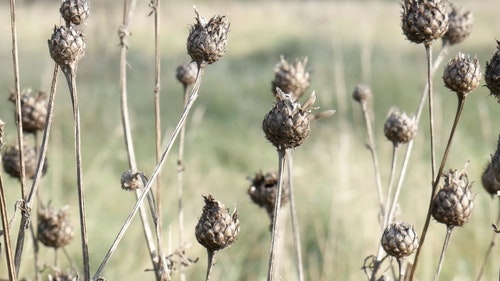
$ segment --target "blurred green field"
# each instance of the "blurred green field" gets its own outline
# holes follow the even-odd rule
[[[194,228],[203,207],[202,194],[212,194],[230,208],[238,207],[241,221],[240,238],[232,247],[219,253],[212,280],[265,280],[270,242],[268,215],[252,203],[246,192],[250,182],[245,178],[257,172],[277,169],[277,152],[265,139],[260,127],[262,120],[272,105],[271,82],[280,54],[290,59],[307,56],[312,74],[311,91],[315,89],[321,109],[337,109],[335,116],[313,124],[311,138],[294,153],[296,195],[307,280],[367,280],[361,268],[366,257],[376,253],[381,233],[377,221],[377,201],[373,174],[360,107],[351,99],[351,91],[357,83],[369,84],[373,90],[374,126],[384,185],[388,183],[392,145],[383,135],[382,127],[389,109],[394,106],[409,113],[415,112],[423,86],[426,68],[424,47],[407,42],[400,28],[400,5],[395,1],[337,1],[261,1],[257,2],[204,1],[195,4],[202,15],[227,14],[231,21],[228,51],[222,60],[208,68],[193,113],[187,123],[185,209],[187,236],[183,239],[192,243],[186,255],[200,260],[185,270],[189,280],[204,280],[207,255],[194,236]],[[92,13],[84,32],[88,39],[86,57],[79,63],[77,83],[81,106],[84,179],[86,191],[91,273],[95,272],[134,203],[136,197],[120,189],[120,176],[128,166],[121,127],[119,87],[119,51],[117,30],[121,23],[122,1],[94,1]],[[499,206],[481,187],[481,172],[496,146],[500,108],[484,86],[469,95],[447,167],[460,170],[469,160],[469,178],[474,181],[475,209],[471,222],[454,232],[444,263],[441,280],[474,280],[488,245]],[[153,98],[154,80],[154,44],[153,21],[146,1],[139,2],[130,27],[132,34],[129,44],[129,101],[139,168],[150,175],[155,163]],[[50,169],[42,184],[44,201],[56,206],[70,205],[75,227],[75,239],[66,249],[81,268],[73,144],[73,126],[70,100],[64,77],[59,75],[54,122],[48,157]],[[178,120],[182,107],[182,88],[175,78],[175,67],[190,60],[184,49],[189,28],[194,21],[193,2],[170,1],[161,4],[161,90],[162,124],[167,140]],[[49,90],[54,63],[48,54],[47,43],[54,25],[59,24],[59,1],[18,5],[17,24],[21,88]],[[429,151],[427,117],[424,113],[401,198],[399,219],[411,222],[420,234],[426,214],[430,189]],[[476,19],[473,31],[468,41],[451,48],[445,62],[459,52],[476,55],[483,69],[495,50],[500,24],[497,13],[500,3],[494,0],[475,1],[456,2],[473,11]],[[104,273],[107,280],[154,280],[150,263],[139,220],[135,219]],[[4,0],[0,5],[0,34],[4,35],[0,47],[0,116],[7,124],[5,142],[12,145],[16,140],[13,105],[7,101],[9,89],[14,87],[10,36],[9,5]],[[177,247],[176,154],[174,150],[163,171],[165,244],[172,250]],[[435,77],[437,156],[441,157],[456,107],[456,96],[442,86],[442,66]],[[417,274],[418,280],[431,280],[435,271],[446,227],[432,222]],[[283,280],[295,280],[290,222],[287,216],[282,270]],[[497,280],[500,268],[500,251],[495,247],[482,280]],[[10,216],[19,197],[19,183],[5,176]],[[33,278],[33,247],[27,242],[20,276]],[[43,248],[40,253],[44,264],[53,265],[54,250]],[[5,254],[0,255],[0,277],[7,277]],[[70,267],[64,256],[59,254],[60,267]],[[19,214],[13,225],[14,235],[19,223]],[[440,49],[440,42],[435,42],[434,53]]]

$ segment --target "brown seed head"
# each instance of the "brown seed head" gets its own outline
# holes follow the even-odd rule
[[[147,178],[145,176],[143,172],[129,169],[124,172],[121,177],[121,185],[122,189],[129,191],[135,191],[135,190],[144,188],[144,182],[147,182]]]
[[[70,220],[68,210],[68,206],[64,207],[59,210],[55,210],[50,206],[46,207],[42,207],[38,212],[38,220],[37,237],[40,242],[49,247],[57,248],[66,246],[72,239],[74,235],[73,229],[70,224]]]
[[[22,93],[20,98],[23,130],[28,133],[33,133],[37,131],[43,130],[45,127],[48,110],[48,97],[46,93],[42,91],[38,91],[34,94],[31,89],[25,89]],[[9,100],[15,104],[16,100],[15,92],[14,93],[12,89]]]
[[[490,161],[493,174],[494,174],[495,178],[499,183],[500,181],[500,135],[499,135],[497,143],[497,147],[494,154],[491,157],[491,161]]]
[[[451,45],[460,43],[464,41],[470,34],[473,26],[474,21],[474,17],[472,12],[461,8],[457,8],[453,3],[451,6],[451,10],[448,14],[449,22],[448,30],[443,37],[443,41]]]
[[[179,65],[176,70],[176,77],[179,82],[185,87],[189,86],[195,83],[197,74],[197,67],[196,63],[192,62],[191,63]]]
[[[353,91],[353,95],[352,95],[354,100],[360,103],[364,103],[368,101],[371,97],[372,95],[370,87],[366,85],[361,84],[357,84],[359,85],[356,85]]]
[[[468,180],[467,171],[464,169],[463,171],[451,170],[443,174],[444,180],[444,186],[436,195],[433,200],[432,215],[436,221],[447,225],[448,227],[461,226],[468,222],[471,216],[474,205],[474,199],[470,191],[471,185]]]
[[[384,126],[384,133],[387,138],[392,141],[394,145],[398,145],[406,143],[413,139],[416,135],[417,131],[417,125],[416,121],[414,117],[409,117],[405,112],[401,113],[397,111],[391,113]]]
[[[89,0],[64,0],[60,7],[60,12],[61,16],[65,19],[67,26],[70,22],[75,25],[79,25],[85,23],[89,15],[90,11],[90,4]]]
[[[455,92],[459,95],[464,96],[473,90],[476,89],[479,84],[481,77],[480,66],[477,58],[472,59],[468,56],[464,55],[463,53],[459,53],[456,57],[452,58],[446,67],[443,74],[443,80],[446,87]]]
[[[195,235],[199,243],[209,251],[214,252],[218,251],[230,246],[237,240],[240,227],[240,223],[238,217],[238,213],[236,208],[232,214],[228,210],[223,203],[214,199],[213,195],[206,195],[208,196],[203,196],[205,203],[202,214],[195,228]]]
[[[490,95],[494,96],[500,103],[500,41],[497,40],[497,50],[493,55],[489,62],[486,63],[486,69],[484,77],[485,78],[486,86],[490,91]]]
[[[75,29],[71,26],[69,27],[62,26],[58,27],[55,27],[53,33],[51,37],[48,41],[49,51],[51,56],[56,63],[62,66],[76,65],[79,61],[85,55],[86,41],[84,35],[79,31]]]
[[[491,162],[489,162],[487,166],[484,170],[481,178],[482,184],[485,190],[493,197],[497,195],[500,190],[500,182],[496,180],[495,174],[493,170]]]
[[[444,35],[448,28],[448,15],[444,1],[440,0],[403,0],[402,5],[403,10],[402,13],[402,30],[409,41],[419,44],[421,43],[428,44]]]
[[[309,86],[310,82],[310,73],[306,69],[307,62],[307,58],[299,59],[295,59],[295,63],[291,64],[281,55],[280,61],[275,67],[275,77],[271,84],[272,84],[272,91],[275,96],[277,92],[277,88],[281,89],[284,93],[291,94],[294,101],[299,100],[305,92]]]
[[[230,25],[229,21],[227,17],[218,15],[211,18],[207,23],[205,18],[199,15],[198,11],[195,7],[196,19],[196,23],[191,28],[187,40],[187,51],[193,60],[200,65],[204,62],[208,64],[211,64],[219,60],[225,53],[227,49],[227,36],[229,31]]]
[[[5,171],[7,173],[12,177],[20,179],[21,175],[20,155],[19,147],[16,145],[14,146],[7,147],[3,154],[2,164]],[[35,149],[27,145],[24,145],[23,152],[23,157],[25,165],[25,176],[30,179],[34,178],[36,174],[36,170],[38,161],[38,157]],[[42,175],[44,175],[47,169],[47,161],[44,161],[44,165],[42,171]]]
[[[78,281],[78,274],[73,271],[74,270],[61,271],[57,269],[56,269],[53,274],[48,274],[48,281]]]
[[[413,226],[406,222],[402,222],[398,223],[392,223],[385,229],[381,239],[382,246],[386,253],[398,259],[400,259],[410,255],[417,250],[419,245],[419,241],[416,233],[414,230]]]

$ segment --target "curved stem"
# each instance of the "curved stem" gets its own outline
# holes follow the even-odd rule
[[[278,149],[279,166],[278,175],[278,190],[275,201],[275,206],[273,214],[272,227],[272,232],[270,254],[267,279],[269,281],[274,280],[275,276],[275,272],[276,262],[275,260],[279,236],[279,213],[281,206],[281,200],[283,185],[283,175],[284,167],[286,159],[286,149]]]
[[[2,223],[5,252],[9,279],[10,280],[17,281],[17,275],[13,257],[12,252],[10,237],[10,232],[8,220],[7,215],[7,211],[5,197],[3,182],[3,178],[0,170],[0,211]],[[0,146],[1,148],[1,143]]]
[[[454,228],[453,226],[447,226],[447,231],[445,239],[441,253],[438,265],[438,267],[435,274],[434,281],[437,281],[439,278],[445,254],[446,251],[450,240],[452,235],[452,232]]]
[[[482,278],[483,273],[490,255],[496,243],[496,238],[498,235],[498,233],[494,232],[493,232],[490,240],[490,244],[485,254],[485,256],[482,264],[476,279],[476,281],[480,281]],[[500,224],[500,205],[499,203],[499,207],[496,221],[496,225]],[[498,201],[500,204],[500,200]]]

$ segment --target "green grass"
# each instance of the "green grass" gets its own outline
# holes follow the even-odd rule
[[[249,183],[245,178],[260,170],[277,170],[277,152],[265,139],[259,126],[274,101],[270,90],[274,67],[282,53],[288,58],[308,56],[312,76],[311,91],[316,90],[321,109],[337,109],[334,117],[314,123],[311,138],[294,153],[296,193],[307,280],[366,280],[361,268],[364,258],[376,252],[380,234],[377,219],[377,206],[372,169],[368,152],[364,147],[366,138],[359,106],[351,98],[351,91],[357,83],[368,83],[372,86],[376,138],[383,175],[383,184],[387,185],[391,145],[385,138],[381,129],[390,108],[395,106],[410,113],[414,112],[425,80],[425,49],[405,40],[399,27],[399,4],[391,2],[220,2],[196,4],[202,15],[227,14],[231,21],[228,52],[222,60],[208,68],[200,92],[200,97],[188,122],[185,196],[187,241],[192,243],[186,255],[201,260],[187,269],[189,280],[203,280],[207,256],[194,237],[194,228],[203,206],[201,195],[211,193],[230,208],[238,207],[241,218],[241,235],[237,243],[217,255],[213,280],[265,280],[270,242],[269,222],[265,211],[257,208],[245,193]],[[134,195],[120,190],[119,179],[127,164],[120,120],[119,102],[117,29],[121,21],[121,2],[100,1],[93,4],[91,17],[84,31],[88,39],[87,55],[79,64],[77,83],[81,105],[84,171],[88,212],[91,270],[95,271],[134,202]],[[496,218],[497,204],[481,189],[480,176],[485,163],[495,148],[498,131],[498,105],[482,86],[469,96],[447,168],[461,169],[466,161],[470,161],[469,178],[475,182],[476,208],[469,224],[455,231],[443,267],[442,280],[472,280],[477,273],[491,234],[490,224]],[[132,35],[129,46],[129,102],[139,167],[149,175],[154,166],[153,80],[153,20],[146,4],[140,2],[131,24]],[[182,87],[175,79],[175,67],[188,61],[185,45],[189,25],[195,21],[191,3],[169,3],[162,3],[161,49],[162,57],[162,126],[168,139],[181,112]],[[18,4],[18,28],[21,86],[48,91],[53,62],[49,56],[46,43],[54,25],[59,23],[58,2],[29,5]],[[49,158],[50,171],[43,183],[43,197],[55,206],[70,205],[75,227],[78,218],[72,141],[73,127],[69,95],[64,79],[60,74]],[[424,113],[401,199],[400,219],[414,223],[419,234],[423,225],[430,189],[430,177],[427,117]],[[139,221],[135,219],[105,271],[106,279],[153,280],[153,273],[143,271],[151,268]],[[495,12],[500,6],[492,0],[480,5],[470,0],[462,4],[474,12],[476,21],[472,35],[463,45],[452,47],[446,60],[460,51],[477,55],[483,69],[495,49],[500,23]],[[3,22],[0,32],[5,37],[0,46],[0,90],[4,93],[0,107],[0,118],[7,122],[6,144],[15,143],[16,137],[11,104],[6,101],[13,82],[8,5],[1,2],[0,17]],[[170,251],[177,246],[175,174],[175,150],[163,171],[165,231]],[[435,77],[437,113],[437,156],[441,157],[456,105],[456,96],[442,86],[441,68]],[[417,274],[418,280],[430,280],[436,268],[445,231],[444,226],[432,222]],[[282,265],[283,280],[294,280],[290,225],[286,222],[286,252]],[[18,182],[6,177],[9,217],[19,196]],[[495,248],[483,280],[497,280],[500,258]],[[32,245],[27,243],[20,276],[32,277]],[[75,239],[67,248],[77,265],[81,264],[79,238],[77,234]],[[53,264],[53,250],[43,249],[41,253],[45,264]],[[6,276],[5,255],[0,255],[0,277]],[[18,230],[19,214],[12,229]],[[69,266],[61,257],[61,266]]]

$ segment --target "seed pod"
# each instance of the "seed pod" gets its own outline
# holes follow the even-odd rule
[[[189,86],[195,83],[197,74],[197,67],[196,63],[191,62],[193,63],[183,64],[178,66],[176,70],[176,77],[179,82],[185,87]]]
[[[448,12],[447,14],[444,1],[440,0],[403,0],[402,7],[403,8],[402,15],[402,30],[409,41],[419,44],[421,43],[428,44],[444,35],[448,28]]]
[[[474,206],[473,197],[470,191],[471,187],[468,180],[467,170],[462,170],[464,171],[450,170],[444,173],[444,186],[436,195],[433,200],[432,215],[436,221],[447,225],[448,227],[461,226],[469,221]]]
[[[398,259],[400,259],[410,255],[416,251],[419,245],[419,241],[416,233],[414,230],[413,226],[406,222],[402,222],[398,223],[392,223],[385,229],[381,239],[382,246],[386,253]]]
[[[122,189],[129,191],[135,191],[135,190],[144,188],[144,182],[147,182],[147,178],[145,176],[143,172],[129,169],[122,174],[121,179],[121,185]]]
[[[463,53],[459,53],[457,56],[451,59],[444,71],[443,76],[443,80],[446,87],[455,92],[459,95],[464,96],[468,93],[477,88],[479,84],[481,76],[480,67],[477,57],[471,60],[469,56],[465,56]]]
[[[473,25],[474,21],[474,17],[471,11],[465,10],[461,8],[457,8],[454,4],[451,4],[451,12],[448,13],[449,23],[447,32],[443,35],[443,41],[451,45],[457,44],[462,42],[470,35]]]
[[[84,35],[79,31],[75,29],[71,26],[69,27],[62,26],[58,27],[54,27],[53,33],[51,37],[48,41],[49,51],[51,56],[56,63],[62,66],[76,65],[78,62],[85,55],[86,41]]]
[[[357,84],[353,91],[353,95],[352,95],[354,100],[360,103],[364,103],[368,101],[368,99],[370,99],[372,95],[370,87],[366,85],[361,84]]]
[[[265,174],[259,172],[252,178],[247,178],[251,181],[251,185],[247,191],[252,201],[259,206],[264,208],[267,212],[268,215],[271,220],[271,230],[272,228],[273,218],[276,201],[276,197],[278,192],[278,182],[279,180],[277,172],[269,172]],[[289,199],[289,187],[287,183],[282,186],[282,190],[280,206],[282,207],[288,203]],[[283,182],[287,182],[286,180]]]
[[[37,131],[42,130],[45,128],[47,114],[48,112],[48,97],[46,93],[42,91],[39,91],[35,94],[33,94],[31,89],[25,89],[21,95],[20,99],[23,131],[29,133],[33,133]],[[11,94],[8,100],[14,103],[16,102],[16,98],[15,93],[11,90]]]
[[[227,49],[227,35],[229,31],[230,25],[229,21],[227,17],[218,15],[211,18],[207,23],[205,18],[199,15],[198,11],[195,7],[196,18],[196,22],[190,29],[187,41],[187,51],[191,58],[200,65],[204,62],[208,64],[211,64],[219,60],[225,53]]]
[[[16,146],[11,146],[6,149],[3,154],[3,167],[6,173],[15,178],[21,179],[21,169],[19,153],[20,154],[19,148],[16,144]],[[34,179],[38,163],[38,158],[36,150],[34,148],[24,144],[23,152],[23,156],[25,165],[25,174],[26,178]],[[42,175],[46,174],[47,166],[47,161],[44,161],[44,165],[42,171]]]
[[[226,208],[224,204],[216,200],[211,194],[206,196],[203,196],[205,203],[202,214],[195,228],[195,235],[199,243],[211,252],[215,252],[230,246],[237,240],[240,227],[240,223],[238,217],[238,213],[236,208],[232,214],[229,213],[229,209]]]
[[[40,242],[49,247],[58,248],[66,246],[72,239],[74,235],[73,229],[70,223],[69,215],[68,210],[68,206],[63,207],[59,210],[55,210],[50,206],[46,207],[42,207],[38,212],[38,220],[37,237]]]
[[[309,86],[310,82],[310,73],[306,70],[307,58],[300,59],[296,59],[294,63],[290,64],[282,55],[280,61],[275,67],[275,77],[271,84],[272,84],[272,91],[275,96],[277,92],[277,88],[281,89],[284,93],[291,94],[294,101],[298,100],[302,97],[306,90]]]
[[[490,95],[494,96],[500,103],[500,41],[497,40],[497,50],[493,55],[489,62],[486,63],[486,69],[484,77],[485,78],[486,86],[490,91]]]
[[[500,182],[497,181],[492,166],[491,162],[489,162],[487,166],[484,170],[481,178],[482,184],[485,190],[493,197],[497,195],[500,190]]]
[[[414,117],[409,117],[405,112],[401,113],[394,111],[390,115],[384,125],[384,133],[387,138],[392,141],[394,145],[400,145],[408,142],[413,139],[416,135],[417,131],[417,125]]]
[[[66,22],[68,26],[70,22],[75,25],[79,25],[85,23],[89,15],[90,11],[90,4],[89,0],[64,0],[60,7],[60,13]]]

